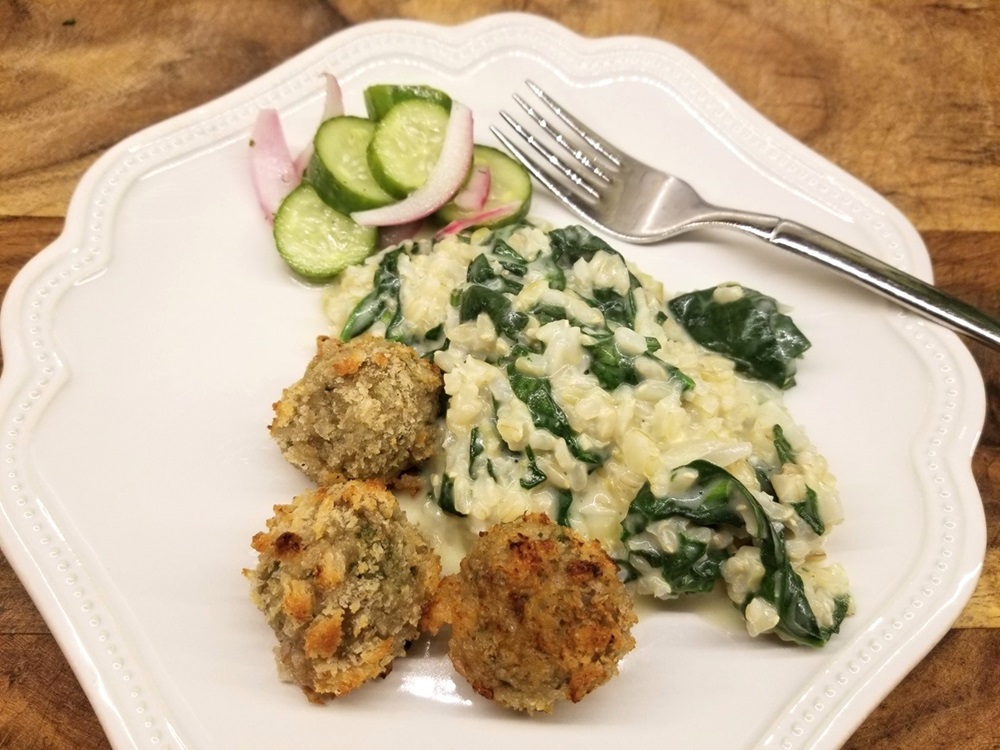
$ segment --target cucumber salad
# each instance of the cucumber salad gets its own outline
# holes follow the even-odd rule
[[[268,219],[273,221],[276,247],[295,274],[314,282],[327,282],[348,266],[362,261],[380,246],[393,245],[433,227],[439,237],[478,227],[497,227],[522,220],[530,204],[532,187],[529,175],[521,165],[497,149],[474,143],[472,111],[439,89],[421,85],[373,85],[364,90],[366,117],[345,114],[339,83],[328,74],[326,102],[320,125],[310,146],[293,159],[286,144],[276,111],[262,111],[251,137],[251,165],[259,201]]]
[[[669,599],[695,593],[723,590],[746,620],[746,630],[816,647],[826,643],[853,609],[846,573],[825,558],[824,542],[842,517],[836,482],[823,458],[783,405],[783,391],[795,385],[796,363],[810,343],[772,297],[735,283],[668,297],[661,283],[636,268],[608,243],[580,226],[553,228],[527,218],[532,186],[524,170],[501,151],[471,143],[471,128],[462,133],[462,149],[453,144],[468,109],[431,87],[383,85],[365,91],[366,119],[329,110],[308,154],[281,162],[301,176],[273,210],[277,249],[296,273],[327,283],[323,303],[334,333],[344,340],[368,333],[410,345],[444,372],[445,400],[442,449],[422,468],[420,491],[396,491],[400,503],[438,549],[447,573],[455,569],[480,530],[538,511],[604,545],[634,595]]]

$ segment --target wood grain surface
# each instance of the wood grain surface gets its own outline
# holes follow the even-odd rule
[[[84,170],[106,149],[135,131],[226,93],[337,30],[373,19],[398,17],[452,24],[502,10],[521,10],[549,17],[588,37],[639,33],[677,44],[701,60],[742,97],[786,131],[888,197],[919,230],[931,254],[938,285],[996,315],[1000,314],[1000,4],[990,1],[813,2],[809,0],[648,0],[336,0],[135,0],[131,2],[0,0],[0,285],[4,290],[19,269],[59,234],[69,199]],[[984,572],[971,602],[941,643],[891,692],[845,746],[852,749],[949,748],[1000,749],[1000,355],[975,343],[969,347],[985,375],[989,404],[982,439],[971,461],[986,510],[988,545]],[[110,746],[81,689],[43,621],[5,559],[0,556],[0,748],[22,750],[93,750]]]

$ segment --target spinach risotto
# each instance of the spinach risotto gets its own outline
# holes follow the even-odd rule
[[[810,344],[770,296],[732,283],[667,299],[660,283],[633,267],[607,243],[578,226],[549,230],[521,225],[401,244],[346,269],[332,284],[325,299],[326,313],[343,340],[368,332],[411,345],[443,371],[446,399],[442,450],[424,467],[422,492],[397,494],[409,517],[425,531],[453,571],[479,531],[530,512],[542,512],[605,546],[633,593],[666,599],[723,588],[745,617],[749,634],[773,633],[801,644],[823,645],[853,608],[843,568],[825,561],[823,540],[842,517],[835,481],[823,459],[783,406],[782,390],[794,385],[795,361]]]

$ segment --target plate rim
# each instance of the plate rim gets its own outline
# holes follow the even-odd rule
[[[62,233],[23,267],[12,281],[0,310],[0,341],[5,363],[0,380],[0,421],[9,431],[29,432],[33,420],[70,377],[66,369],[33,357],[26,328],[43,326],[45,317],[32,320],[32,315],[54,315],[60,296],[68,292],[89,256],[103,264],[111,261],[106,247],[94,247],[95,255],[87,256],[87,226],[97,209],[104,216],[115,214],[115,191],[106,189],[124,174],[122,165],[132,159],[129,168],[134,170],[144,148],[161,141],[163,153],[179,156],[199,147],[199,139],[178,145],[169,138],[213,117],[229,118],[224,133],[236,123],[249,123],[250,114],[267,102],[283,99],[275,93],[291,80],[302,80],[310,69],[322,67],[338,47],[387,32],[433,36],[440,41],[457,39],[462,34],[474,39],[504,27],[528,28],[557,36],[561,42],[585,55],[585,48],[612,50],[625,47],[671,56],[728,102],[735,114],[766,132],[772,128],[782,136],[779,146],[813,166],[818,164],[858,200],[875,198],[891,229],[901,234],[900,251],[914,274],[930,279],[930,259],[920,234],[893,205],[863,184],[769,122],[691,55],[667,41],[637,36],[584,37],[554,21],[526,13],[498,13],[453,26],[401,19],[376,20],[349,27],[316,43],[262,75],[213,100],[144,129],[111,147],[88,169],[73,192]],[[24,512],[45,512],[44,500],[23,497],[19,479],[0,488],[0,547],[52,631],[115,748],[161,746],[157,740],[164,739],[184,745],[167,718],[151,728],[126,715],[126,704],[135,705],[106,663],[81,644],[78,605],[53,573],[48,544],[26,538]],[[986,544],[985,521],[979,530],[974,520],[966,530],[963,585],[923,623],[923,631],[930,634],[917,644],[912,637],[893,653],[906,655],[879,665],[877,658],[859,653],[846,668],[862,682],[859,690],[875,699],[870,708],[860,713],[849,704],[821,723],[803,728],[801,718],[788,720],[788,712],[772,726],[759,747],[803,748],[801,737],[814,738],[822,747],[839,745],[947,631],[972,594],[982,566]],[[962,399],[949,407],[969,429],[948,442],[947,474],[958,495],[981,502],[970,462],[986,417],[985,383],[970,353],[956,334],[911,319],[903,335],[915,349],[931,349],[962,375]],[[286,104],[317,93],[300,88],[283,96]],[[45,341],[40,352],[58,360],[58,347]],[[53,533],[65,546],[74,541]],[[16,465],[30,474],[30,465]],[[145,703],[158,700],[147,693]],[[170,711],[151,712],[166,717]]]

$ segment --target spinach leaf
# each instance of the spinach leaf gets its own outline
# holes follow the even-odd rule
[[[738,480],[723,469],[708,462],[700,460],[687,465],[699,472],[699,482],[726,483],[729,492],[740,496],[754,514],[755,522],[754,545],[759,548],[765,572],[760,588],[756,594],[750,594],[741,606],[744,611],[754,597],[760,597],[771,604],[779,615],[779,621],[775,630],[791,640],[803,645],[822,646],[836,633],[849,608],[849,600],[845,603],[839,616],[830,627],[820,626],[807,599],[801,576],[794,570],[788,555],[783,525],[770,520],[751,492]]]
[[[550,231],[549,238],[552,256],[558,266],[571,267],[578,260],[591,261],[597,253],[601,251],[620,258],[624,264],[624,257],[606,242],[579,225],[574,225]],[[602,288],[593,290],[594,298],[589,304],[601,311],[607,322],[634,327],[636,311],[633,290],[641,286],[639,280],[629,271],[630,290],[626,295],[622,295],[612,289]]]
[[[594,299],[590,306],[600,310],[604,317],[606,322],[615,323],[631,328],[635,326],[635,303],[631,291],[624,297],[612,289],[593,289]]]
[[[602,239],[594,235],[580,225],[573,225],[549,231],[549,240],[553,258],[561,265],[570,267],[579,259],[583,259],[589,262],[597,252],[603,251],[613,255],[621,255]]]
[[[794,451],[784,435],[781,425],[775,424],[772,429],[773,435],[773,442],[781,465],[789,463],[796,464],[796,457]]]
[[[476,460],[485,451],[485,446],[484,441],[478,426],[472,429],[470,436],[469,461],[469,477],[474,479],[477,474],[475,467]]]
[[[444,335],[444,324],[442,323],[429,330],[424,334],[423,343],[425,346],[422,357],[433,363],[435,354],[440,351],[445,351],[450,348],[451,340]],[[447,394],[442,391],[441,402],[442,405],[440,413],[445,413],[448,400]],[[437,346],[426,346],[437,343]]]
[[[547,379],[520,372],[516,369],[516,358],[520,353],[515,350],[507,367],[508,380],[515,395],[528,407],[534,426],[540,429],[544,429],[565,440],[572,455],[586,464],[600,465],[604,459],[597,453],[584,450],[579,444],[577,435],[570,425],[565,413],[556,403],[551,390],[551,385]]]
[[[772,298],[752,289],[744,288],[742,296],[737,300],[721,303],[714,300],[715,287],[677,296],[668,303],[669,309],[694,340],[706,348],[728,357],[734,362],[738,372],[774,384],[783,389],[791,388],[795,384],[796,360],[812,345],[789,317],[778,310],[777,302]]]
[[[820,514],[817,494],[813,489],[806,486],[806,499],[798,503],[792,503],[791,506],[796,512],[817,535],[823,535],[825,531],[825,524]]]
[[[516,294],[520,292],[523,287],[522,283],[497,273],[491,265],[485,253],[476,257],[470,264],[467,271],[467,279],[470,283],[479,284],[495,291]]]
[[[791,506],[796,512],[817,535],[822,535],[825,531],[825,524],[820,514],[817,494],[813,489],[807,486],[805,500],[797,503],[791,503]],[[786,438],[780,425],[776,424],[772,428],[774,437],[773,442],[781,465],[789,463],[796,464],[796,457],[794,451]],[[768,487],[764,490],[774,495],[773,486],[768,478]]]
[[[347,341],[366,331],[379,319],[386,323],[385,339],[404,341],[398,330],[403,321],[400,297],[401,280],[398,270],[398,259],[405,248],[401,247],[386,254],[381,260],[373,278],[373,289],[359,302],[348,316],[341,334],[341,340]]]
[[[493,244],[491,251],[499,263],[507,272],[516,276],[523,276],[527,273],[528,264],[527,260],[502,239],[496,239]]]
[[[776,497],[771,478],[772,467],[757,464],[753,468],[755,476],[758,481],[761,490],[772,497]]]
[[[569,318],[566,309],[560,306],[548,304],[538,304],[528,312],[538,320],[540,326],[558,320],[568,320]]]
[[[696,385],[694,380],[677,367],[668,363],[661,362],[672,379],[680,383],[682,391],[688,391],[694,389]]]
[[[631,552],[632,557],[640,557],[650,566],[661,570],[661,576],[669,585],[672,593],[677,595],[710,591],[721,576],[721,565],[730,555],[725,549],[710,549],[706,543],[680,533],[677,551],[669,554],[661,551],[643,550]],[[638,577],[638,573],[630,563],[631,573],[625,573]]]
[[[514,463],[525,461],[526,465],[519,481],[520,486],[525,489],[531,489],[546,481],[547,475],[537,466],[537,459],[534,451],[530,446],[526,446],[524,454],[512,449],[500,435],[500,448],[503,458]],[[478,476],[479,468],[476,461],[485,451],[485,441],[479,426],[475,426],[471,431],[470,436],[469,459],[469,475],[473,480]],[[486,464],[487,474],[496,481],[496,476],[492,460],[487,459]],[[494,431],[499,434],[496,428],[496,420],[497,404],[494,398],[492,422]]]
[[[530,489],[542,483],[547,479],[547,475],[539,469],[533,449],[529,445],[526,448],[526,454],[528,461],[528,467],[520,480],[520,486],[525,489]]]
[[[526,314],[513,310],[510,299],[500,292],[478,284],[470,284],[462,291],[459,306],[459,317],[462,322],[475,319],[481,312],[485,312],[491,319],[498,333],[505,335],[512,340],[516,340],[519,332],[527,325],[528,319]]]
[[[633,385],[639,384],[639,377],[635,367],[635,362],[638,356],[646,356],[660,348],[659,342],[654,338],[647,338],[647,348],[646,355],[627,355],[622,353],[615,342],[613,333],[595,337],[596,343],[585,347],[591,356],[590,370],[604,390],[612,391],[623,383]],[[657,360],[667,371],[671,378],[677,381],[685,391],[695,387],[694,381],[673,365]]]
[[[612,391],[623,383],[634,385],[638,384],[639,378],[634,366],[635,357],[623,354],[616,345],[613,334],[608,334],[598,338],[595,344],[583,347],[591,354],[590,371],[597,379],[602,388],[608,391]]]
[[[446,513],[460,517],[464,517],[468,515],[457,511],[454,504],[454,478],[448,474],[442,474],[440,490],[435,498],[437,505]]]
[[[697,478],[688,491],[676,497],[659,498],[653,495],[647,483],[632,502],[623,525],[623,542],[645,530],[651,522],[675,516],[684,517],[700,525],[712,527],[723,525],[746,528],[743,519],[734,509],[737,503],[747,506],[755,517],[753,544],[759,548],[765,572],[760,588],[740,605],[743,611],[756,596],[773,605],[780,619],[775,631],[799,644],[822,647],[839,628],[850,607],[850,597],[837,599],[833,624],[827,628],[819,625],[806,596],[802,578],[794,569],[788,555],[783,526],[770,520],[754,496],[743,484],[724,469],[704,460],[697,460],[683,467],[697,471]],[[681,560],[667,559],[666,554],[647,549],[640,552],[630,550],[628,560],[618,561],[626,576],[637,571],[634,561],[637,556],[655,566],[674,571],[679,586],[705,584],[703,579],[714,572],[715,561],[720,565],[725,557],[718,555],[693,558],[696,549],[680,547]],[[703,575],[685,578],[685,561],[694,559],[690,566],[693,575],[696,564]]]
[[[558,491],[557,523],[562,526],[569,526],[569,513],[573,500],[573,496],[570,490],[564,489]]]
[[[544,275],[548,284],[551,289],[560,290],[565,290],[566,286],[566,277],[564,272],[557,264],[546,258],[544,263],[545,267]]]
[[[761,550],[761,559],[766,572],[757,595],[771,603],[778,613],[779,621],[776,630],[791,640],[803,645],[818,647],[824,645],[832,635],[838,632],[841,624],[849,609],[850,599],[846,597],[838,599],[833,624],[828,627],[819,625],[806,596],[802,580],[789,561],[785,544],[783,527],[772,523],[757,545]],[[743,608],[754,598],[749,596]]]
[[[631,503],[626,518],[623,522],[623,530],[630,537],[644,530],[650,523],[676,516],[686,518],[702,526],[717,527],[725,525],[743,526],[743,518],[730,504],[732,488],[727,476],[699,475],[699,479],[685,493],[670,497],[658,497],[653,494],[649,483],[644,484]]]
[[[742,518],[730,505],[730,486],[720,477],[714,477],[703,483],[695,483],[687,493],[673,497],[660,498],[654,495],[648,483],[643,486],[631,503],[623,525],[622,540],[627,543],[629,539],[647,530],[649,524],[671,518],[685,518],[702,527],[737,526],[742,525]],[[730,553],[724,549],[710,549],[708,544],[684,534],[679,534],[678,548],[672,552],[645,547],[629,551],[627,560],[619,562],[627,581],[637,579],[639,574],[635,566],[636,559],[641,559],[649,566],[659,569],[661,577],[669,584],[672,593],[679,594],[708,591],[721,576],[721,565]]]

